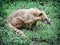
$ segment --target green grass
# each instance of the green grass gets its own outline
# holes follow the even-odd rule
[[[60,19],[58,18],[60,10],[60,5],[59,7],[60,4],[60,3],[59,3],[55,1],[44,2],[45,4],[43,6],[38,3],[40,2],[34,2],[20,1],[16,1],[12,3],[7,3],[3,4],[3,5],[2,9],[3,7],[2,13],[3,11],[3,15],[0,16],[0,23],[1,27],[0,25],[0,31],[1,43],[3,43],[6,45],[35,45],[33,44],[38,45],[51,45],[53,41],[53,44],[56,45],[57,45],[57,37],[58,39],[57,34],[59,34],[60,32],[59,33],[60,28],[59,25],[59,21]],[[37,29],[35,28],[34,27],[33,31],[24,29],[21,30],[26,34],[24,35],[28,36],[28,39],[25,39],[17,34],[11,29],[9,28],[5,22],[6,18],[14,11],[18,9],[20,9],[21,8],[37,8],[41,10],[45,11],[45,12],[50,19],[52,20],[52,24],[51,25],[47,25],[39,21],[37,24],[38,25]],[[46,40],[48,42],[41,42],[42,40]],[[32,41],[29,40],[34,40]],[[3,45],[4,44],[2,44],[2,45]]]

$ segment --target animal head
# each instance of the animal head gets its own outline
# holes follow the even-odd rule
[[[31,8],[30,11],[34,18],[34,19],[38,21],[39,20],[47,24],[51,24],[51,22],[49,18],[47,17],[46,13],[38,9]]]

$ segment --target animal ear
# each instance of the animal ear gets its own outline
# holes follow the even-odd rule
[[[37,16],[37,15],[36,11],[32,11],[30,12],[33,16]]]
[[[29,12],[32,14],[35,14],[36,13],[36,9],[32,8],[30,10],[29,8]]]

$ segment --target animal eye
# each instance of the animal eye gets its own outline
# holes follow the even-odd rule
[[[44,13],[40,13],[39,16],[42,16],[43,14]]]

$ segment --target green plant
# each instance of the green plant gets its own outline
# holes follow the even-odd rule
[[[59,22],[60,18],[58,18],[58,17],[60,10],[60,5],[59,7],[60,4],[60,3],[59,3],[55,1],[50,1],[48,2],[44,1],[44,5],[41,5],[40,2],[36,2],[32,1],[34,2],[20,1],[15,1],[13,0],[13,3],[12,3],[7,0],[8,1],[3,4],[1,9],[2,9],[0,17],[0,39],[1,43],[4,43],[6,45],[31,45],[29,44],[34,45],[34,44],[39,45],[51,45],[53,43],[55,45],[56,45],[57,39],[57,34],[59,34],[59,29],[57,28],[60,28],[59,25],[60,27]],[[20,8],[39,8],[41,10],[45,11],[48,17],[51,18],[52,22],[54,22],[50,25],[47,25],[39,21],[37,24],[38,25],[37,29],[35,28],[34,27],[33,31],[24,29],[22,30],[28,37],[28,39],[24,39],[13,31],[13,30],[8,27],[5,21],[6,21],[7,17],[14,11]],[[30,1],[31,0],[29,0],[29,1]],[[43,1],[44,0],[42,0],[42,1]],[[7,4],[7,2],[8,2],[8,3]],[[41,42],[41,43],[40,44],[40,42]]]

